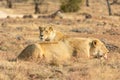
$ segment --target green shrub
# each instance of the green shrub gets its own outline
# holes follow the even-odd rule
[[[82,2],[82,0],[62,0],[61,2],[61,6],[60,7],[63,12],[76,12],[80,9],[80,5]]]

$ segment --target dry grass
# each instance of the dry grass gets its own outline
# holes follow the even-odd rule
[[[70,13],[64,14],[65,18],[61,20],[62,19],[46,19],[42,18],[38,19],[31,18],[33,19],[25,19],[17,18],[11,19],[13,18],[7,19],[0,19],[0,71],[0,80],[119,80],[120,78],[120,27],[120,17],[118,16],[107,16],[106,6],[105,5],[100,2],[102,4],[100,4],[95,0],[91,0],[91,4],[90,8],[83,6],[79,12],[75,13]],[[108,55],[108,60],[90,59],[85,59],[81,58],[76,60],[71,60],[71,64],[67,65],[62,65],[58,66],[52,65],[46,63],[30,62],[18,61],[14,61],[14,60],[25,47],[29,44],[31,44],[38,41],[39,39],[39,34],[38,27],[39,25],[43,25],[47,26],[49,25],[51,24],[55,25],[55,29],[56,29],[72,36],[73,37],[95,37],[105,41],[105,42],[109,44],[113,44],[118,47],[117,50],[112,51],[110,50],[110,53]],[[25,4],[21,7],[22,3],[18,3],[19,5],[12,9],[7,9],[2,6],[0,10],[12,14],[24,14],[28,13],[29,14],[33,14],[32,10],[33,8],[32,6],[28,8],[28,6],[24,6]],[[47,14],[48,14],[55,11],[59,8],[59,3],[55,4],[52,2],[48,2],[50,7]],[[119,10],[120,6],[116,5],[113,5],[112,8],[115,13],[119,13],[120,9]],[[92,16],[90,19],[86,19],[84,15],[80,15],[84,13],[88,13]],[[110,49],[115,49],[112,45]],[[77,30],[78,28],[78,32],[72,30]],[[86,33],[84,30],[86,30],[87,29]],[[103,0],[100,1],[104,2]],[[88,32],[90,31],[91,33]]]

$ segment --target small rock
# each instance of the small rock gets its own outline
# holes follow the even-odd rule
[[[92,28],[87,27],[83,27],[78,29],[73,29],[72,31],[74,32],[85,33],[91,34],[94,33],[94,30],[90,29]]]
[[[23,27],[16,27],[16,30],[21,31],[23,31]]]
[[[120,16],[120,13],[114,13],[115,16]]]
[[[7,47],[3,46],[0,46],[0,50],[5,51],[7,51]]]
[[[33,18],[33,16],[31,15],[24,15],[23,18]]]
[[[30,40],[28,40],[24,43],[26,44],[29,45],[27,44],[32,44],[34,42]]]
[[[108,41],[104,39],[100,39],[106,46],[109,51],[112,52],[116,52],[114,51],[120,52],[120,48],[117,46],[113,44],[106,42]]]
[[[84,15],[86,19],[88,19],[92,18],[92,15],[88,13],[82,13],[82,15]]]
[[[109,29],[111,30],[106,30],[106,33],[109,33],[111,35],[120,35],[118,32],[113,29]]]
[[[104,26],[108,23],[104,22],[100,22],[96,24],[98,25],[96,26]]]
[[[23,40],[24,38],[22,36],[18,35],[16,37],[17,40]]]

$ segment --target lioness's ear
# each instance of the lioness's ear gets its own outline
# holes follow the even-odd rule
[[[49,30],[53,31],[53,27],[49,27]]]
[[[98,41],[97,40],[93,40],[92,43],[92,44],[95,48],[98,43]]]
[[[41,30],[41,26],[39,26],[39,30]]]

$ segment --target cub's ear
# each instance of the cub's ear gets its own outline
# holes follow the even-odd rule
[[[53,31],[53,27],[49,27],[49,30]]]
[[[97,40],[93,40],[92,43],[93,46],[96,47],[98,43],[98,41]]]

